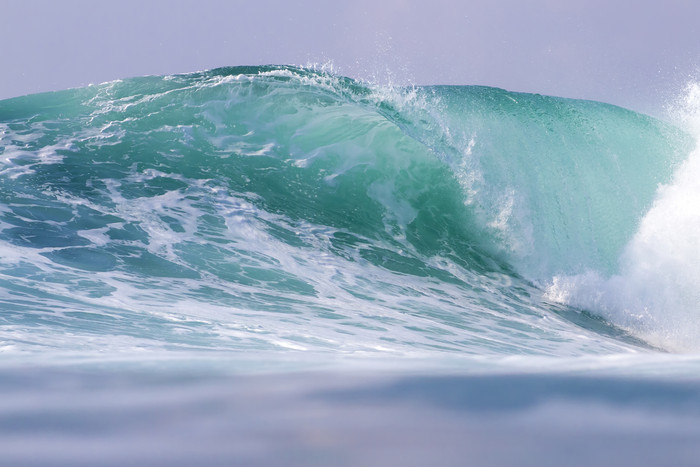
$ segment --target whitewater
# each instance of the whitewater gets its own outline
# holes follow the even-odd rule
[[[11,465],[126,465],[698,465],[700,440],[700,151],[697,147],[700,88],[692,86],[663,120],[604,103],[506,91],[482,86],[378,86],[315,69],[284,66],[226,68],[178,75],[141,77],[0,101],[0,454]]]

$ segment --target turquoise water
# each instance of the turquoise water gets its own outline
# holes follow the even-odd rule
[[[226,68],[184,75],[132,78],[83,88],[0,100],[0,352],[7,383],[0,388],[11,402],[32,386],[32,401],[49,400],[38,409],[6,409],[0,431],[27,444],[18,427],[32,427],[47,436],[46,456],[34,459],[39,466],[56,453],[62,436],[73,433],[57,462],[74,465],[88,433],[73,426],[91,426],[90,405],[80,402],[95,388],[105,422],[101,446],[110,451],[137,444],[135,462],[158,456],[139,443],[109,404],[121,396],[142,430],[186,400],[194,400],[190,415],[219,435],[206,401],[228,404],[228,387],[252,387],[245,399],[268,384],[254,375],[271,371],[272,382],[304,389],[267,394],[282,410],[260,409],[274,424],[296,434],[291,407],[321,391],[326,410],[339,412],[318,430],[352,430],[341,422],[366,395],[386,411],[383,377],[397,378],[388,394],[415,393],[411,374],[422,372],[416,405],[399,399],[392,429],[398,429],[428,401],[442,400],[446,383],[463,395],[431,423],[446,422],[455,435],[478,426],[449,425],[455,410],[478,411],[471,387],[487,392],[513,384],[530,388],[526,402],[511,404],[513,393],[499,391],[483,410],[509,414],[513,431],[523,408],[564,398],[566,409],[541,424],[554,437],[556,423],[591,402],[650,419],[648,399],[673,420],[698,414],[695,350],[700,347],[699,300],[700,169],[690,117],[672,124],[603,103],[519,93],[479,86],[379,87],[315,70],[271,66]],[[158,450],[192,428],[188,426],[152,439]],[[593,416],[583,433],[594,439],[607,418]],[[327,399],[329,375],[343,382],[345,392]],[[694,439],[696,430],[659,431],[670,439]],[[306,439],[298,442],[302,466],[316,450]],[[639,383],[639,394],[628,407],[618,394]],[[53,414],[55,430],[42,431],[41,407]],[[276,465],[265,449],[245,459]],[[141,404],[154,409],[154,418],[136,416]],[[607,388],[582,398],[593,380]],[[17,462],[35,462],[4,445]],[[243,452],[215,451],[222,462]],[[623,436],[633,421],[620,423],[614,435]],[[159,405],[153,390],[172,401]],[[533,396],[552,381],[556,389]],[[344,447],[361,453],[362,441]],[[676,404],[669,402],[679,390],[685,396]],[[262,434],[250,442],[274,443]],[[149,375],[161,375],[154,389]],[[694,407],[687,414],[677,404]]]

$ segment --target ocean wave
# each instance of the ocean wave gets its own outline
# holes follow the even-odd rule
[[[16,353],[95,356],[107,350],[128,355],[214,351],[309,351],[333,354],[579,354],[636,351],[646,346],[633,335],[672,349],[672,343],[652,337],[677,321],[656,324],[669,305],[654,301],[665,294],[619,293],[616,285],[585,287],[575,278],[595,275],[598,284],[629,270],[649,224],[675,223],[674,219],[649,220],[666,204],[676,205],[672,187],[659,192],[658,185],[680,186],[691,164],[692,134],[673,125],[606,104],[519,93],[479,86],[379,87],[313,69],[271,66],[225,68],[199,73],[126,79],[94,86],[0,101],[0,294],[6,331],[2,347]],[[695,283],[665,274],[640,278],[638,288],[686,287],[688,304],[697,297]],[[640,298],[649,317],[640,328],[634,309],[597,300],[603,290],[628,304]],[[673,244],[692,244],[695,225],[678,231]],[[665,256],[663,269],[686,275]],[[692,316],[695,304],[682,312]]]

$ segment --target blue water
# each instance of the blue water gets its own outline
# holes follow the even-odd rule
[[[0,408],[0,452],[15,465],[169,464],[174,465],[408,465],[443,464],[520,465],[525,454],[533,465],[591,465],[618,458],[616,465],[693,465],[698,456],[700,326],[697,317],[700,294],[700,160],[696,148],[692,95],[664,121],[602,103],[511,92],[481,86],[434,86],[403,88],[377,86],[310,69],[271,66],[226,68],[184,75],[132,78],[83,88],[0,100],[0,388],[5,402]],[[596,442],[598,452],[579,448]],[[575,461],[566,453],[581,450]]]

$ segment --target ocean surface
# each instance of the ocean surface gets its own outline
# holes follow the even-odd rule
[[[313,69],[268,66],[224,68],[189,74],[135,78],[0,101],[0,458],[11,465],[700,465],[700,154],[698,150],[700,91],[694,86],[660,120],[604,103],[513,92],[483,86],[378,86]]]

